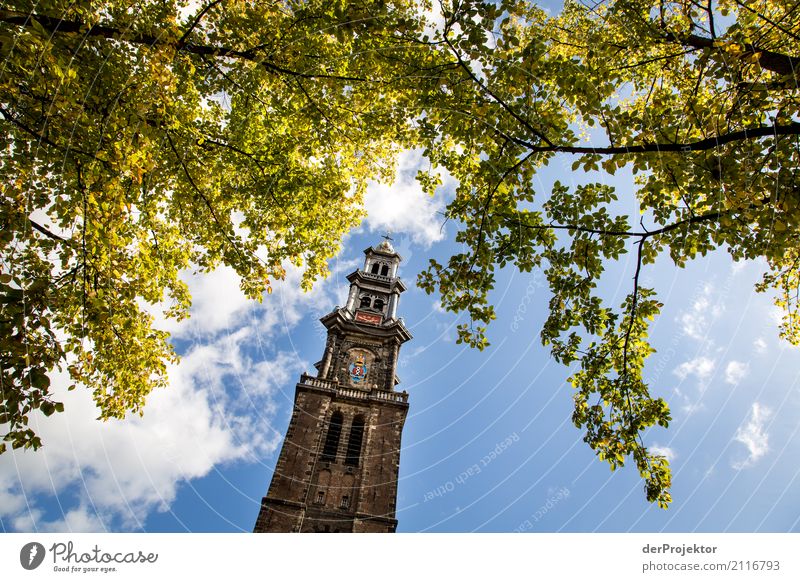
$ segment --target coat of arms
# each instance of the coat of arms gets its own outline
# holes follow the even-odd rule
[[[353,362],[349,363],[348,369],[351,379],[354,384],[358,384],[364,380],[367,374],[367,366],[365,361],[365,357],[363,353],[357,353]]]

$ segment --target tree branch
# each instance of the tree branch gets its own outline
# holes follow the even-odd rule
[[[549,147],[554,147],[552,143],[548,138],[531,126],[529,122],[523,118],[517,113],[503,100],[493,92],[490,88],[480,81],[460,55],[447,36],[445,34],[445,40],[448,46],[456,58],[459,64],[465,71],[477,86],[487,94],[516,120],[526,128],[529,132],[542,141]]]
[[[509,134],[496,127],[490,126],[492,130],[504,138],[534,153],[560,153],[610,155],[648,153],[681,152],[702,151],[712,150],[729,143],[756,139],[770,136],[793,135],[800,135],[800,123],[796,122],[785,124],[779,124],[755,127],[726,133],[692,142],[674,143],[652,143],[634,144],[623,146],[581,146],[559,145],[536,145],[531,142]],[[461,110],[453,109],[459,114],[477,119],[474,115]]]
[[[610,236],[633,237],[637,237],[642,240],[670,232],[687,225],[710,221],[717,220],[726,214],[732,214],[739,209],[732,209],[725,212],[719,211],[714,211],[704,214],[691,216],[690,218],[673,223],[656,230],[639,232],[633,231],[622,231],[590,228],[577,225],[569,225],[547,224],[533,225],[525,223],[512,215],[502,214],[500,215],[513,221],[516,226],[536,230],[543,230],[547,229],[560,230],[570,230],[583,233]]]
[[[761,126],[749,129],[745,129],[707,138],[693,142],[677,143],[648,143],[635,145],[611,147],[542,146],[535,146],[528,148],[535,152],[540,152],[611,155],[622,154],[671,152],[707,151],[732,142],[755,139],[768,136],[789,135],[800,135],[800,123],[793,122],[788,124],[779,124],[768,126]]]
[[[178,46],[183,46],[186,40],[200,22],[201,20],[210,9],[219,4],[224,0],[214,0],[203,8],[197,15],[191,24],[187,29],[178,42]]]
[[[798,41],[800,41],[800,36],[790,30],[783,27],[779,23],[756,11],[740,0],[734,0],[737,5],[742,8],[755,15],[759,18],[765,21],[783,33],[793,38]],[[796,4],[793,8],[797,8]]]
[[[527,155],[520,159],[513,165],[505,170],[498,181],[488,195],[483,208],[478,237],[478,241],[473,254],[473,259],[467,272],[471,272],[477,260],[485,235],[485,223],[487,216],[489,207],[495,195],[503,183],[510,174],[517,171],[534,153],[530,151]],[[502,147],[501,152],[502,155]]]
[[[639,285],[639,281],[642,264],[642,257],[643,247],[646,240],[646,236],[642,236],[638,242],[636,268],[634,276],[634,287],[632,292],[632,296],[628,328],[625,334],[623,348],[623,361],[621,374],[621,378],[627,377],[627,371],[629,347],[630,339],[635,320],[636,310],[638,305]],[[628,407],[628,423],[632,421],[633,410],[630,398],[630,392],[626,383],[621,379],[622,384],[621,387],[624,392]]]
[[[61,242],[66,242],[66,239],[57,235],[48,229],[41,225],[36,222],[29,217],[28,221],[33,228],[42,234],[53,240]]]
[[[43,143],[65,153],[72,151],[84,156],[107,165],[107,161],[97,157],[94,155],[71,146],[65,148],[59,145],[30,128],[15,117],[0,104],[0,115],[7,121],[21,130],[34,138],[39,142]]]
[[[305,73],[289,69],[263,59],[256,51],[248,50],[243,51],[228,47],[197,44],[169,40],[166,34],[157,35],[126,31],[109,25],[87,23],[75,20],[67,20],[41,15],[5,10],[0,10],[0,22],[27,28],[34,28],[33,21],[52,34],[80,33],[86,37],[97,37],[151,47],[169,47],[178,51],[203,56],[238,59],[256,63],[273,73],[279,73],[301,78],[315,79],[320,78],[351,82],[368,82],[366,78],[324,74]]]
[[[207,207],[213,219],[221,233],[228,242],[239,257],[244,258],[238,247],[229,235],[217,216],[216,212],[208,199],[197,185],[190,173],[182,157],[178,151],[168,131],[165,134],[172,150],[181,166],[190,184],[196,193],[203,201]]]
[[[779,74],[795,77],[800,73],[800,58],[760,48],[750,43],[745,43],[743,46],[745,51],[741,53],[740,58],[744,58],[750,55],[757,55],[759,65],[763,68]],[[719,48],[714,39],[702,37],[694,34],[683,35],[667,32],[665,36],[666,40],[697,48]]]

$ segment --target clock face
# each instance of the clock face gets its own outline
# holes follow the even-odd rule
[[[357,311],[355,315],[355,320],[361,322],[367,323],[375,325],[380,325],[382,321],[382,316],[379,314],[365,312],[361,311]]]

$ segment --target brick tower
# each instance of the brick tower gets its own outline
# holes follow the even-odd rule
[[[394,532],[397,524],[395,514],[401,435],[408,407],[406,392],[395,392],[399,347],[412,336],[396,315],[400,295],[406,288],[397,275],[400,258],[387,238],[377,246],[366,249],[364,267],[346,276],[351,285],[346,307],[338,307],[320,320],[329,332],[322,361],[316,364],[317,377],[303,374],[296,388],[293,413],[269,489],[265,496],[254,528],[254,532]]]

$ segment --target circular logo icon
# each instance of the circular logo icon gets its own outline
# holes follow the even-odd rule
[[[23,546],[20,552],[20,562],[23,568],[27,570],[33,570],[40,566],[45,557],[45,549],[43,545],[37,542],[30,542]]]

